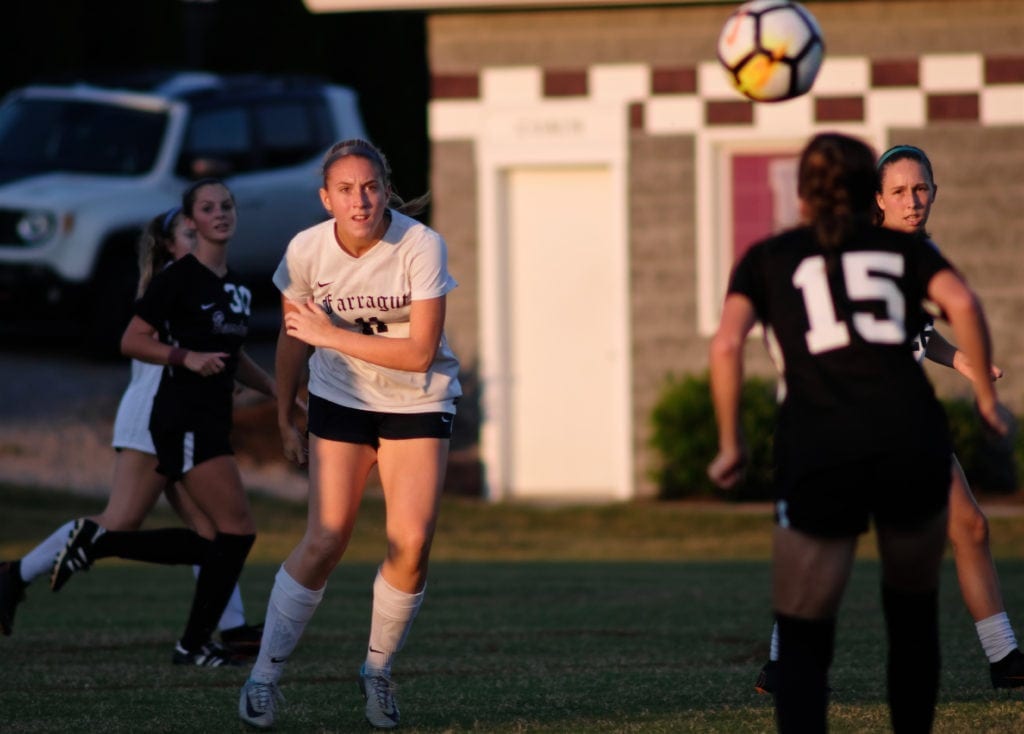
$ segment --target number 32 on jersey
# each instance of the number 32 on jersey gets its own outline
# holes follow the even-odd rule
[[[884,318],[866,311],[854,311],[851,320],[852,326],[865,341],[878,344],[901,344],[906,338],[905,313],[905,298],[894,279],[903,276],[905,259],[897,253],[872,251],[844,252],[841,257],[845,288],[851,302],[862,301],[883,302],[885,310]],[[836,308],[829,284],[824,256],[816,255],[804,259],[794,272],[792,282],[802,295],[810,327],[805,336],[810,354],[817,354],[847,346],[850,342],[849,325],[837,317]]]

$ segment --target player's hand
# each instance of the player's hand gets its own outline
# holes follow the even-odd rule
[[[220,352],[213,353],[192,351],[191,350],[186,353],[184,361],[184,366],[195,373],[205,377],[216,375],[224,371],[226,365],[226,361],[229,356],[228,353]]]
[[[707,473],[710,479],[719,487],[723,489],[731,489],[743,479],[747,464],[747,458],[746,451],[741,448],[730,450],[720,450],[718,454],[708,467]]]
[[[974,380],[974,370],[969,360],[966,355],[958,350],[954,355],[953,365],[955,369],[970,380]],[[995,364],[990,364],[990,380],[993,382],[1003,377],[1004,371]]]
[[[977,408],[985,428],[986,438],[995,444],[1004,443],[1011,439],[1016,422],[1011,411],[996,400],[984,402],[978,402]]]
[[[329,347],[333,336],[338,332],[336,328],[323,308],[311,298],[302,304],[297,304],[296,308],[287,310],[284,319],[287,334],[314,347]]]
[[[308,462],[308,438],[293,425],[289,425],[281,428],[281,434],[283,450],[286,459],[303,468]]]

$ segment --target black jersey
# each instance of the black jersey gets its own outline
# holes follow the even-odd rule
[[[219,375],[203,377],[184,367],[165,366],[153,407],[151,425],[165,428],[188,429],[197,426],[223,425],[230,430],[233,390],[240,349],[247,334],[251,305],[251,292],[230,270],[221,278],[191,255],[187,255],[156,275],[136,307],[136,314],[158,330],[162,342],[192,351],[227,353],[226,368]]]
[[[912,344],[929,320],[923,309],[927,286],[934,274],[951,266],[935,248],[909,235],[878,227],[865,227],[837,251],[827,253],[818,245],[810,228],[796,228],[756,244],[735,268],[728,291],[749,297],[772,343],[783,381],[784,393],[776,431],[777,468],[791,479],[808,471],[841,464],[884,451],[932,449],[950,444],[945,416],[931,386],[913,354]]]

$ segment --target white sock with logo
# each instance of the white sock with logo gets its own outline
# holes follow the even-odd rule
[[[69,521],[55,530],[52,534],[31,550],[21,559],[20,570],[21,579],[28,584],[40,575],[51,574],[57,555],[66,544],[70,533],[74,525],[74,521]]]
[[[1017,642],[1012,628],[1009,622],[1008,616],[1004,611],[974,623],[985,653],[991,663],[999,661],[1017,647]]]
[[[269,599],[259,655],[250,674],[252,680],[263,683],[276,683],[281,677],[285,664],[297,645],[308,622],[312,617],[323,597],[326,586],[318,590],[305,588],[292,578],[282,565],[275,577],[275,582]]]
[[[385,580],[378,569],[373,586],[373,599],[370,634],[365,666],[368,671],[390,674],[392,656],[401,650],[422,603],[425,593],[425,587],[419,593],[411,594],[396,589]]]

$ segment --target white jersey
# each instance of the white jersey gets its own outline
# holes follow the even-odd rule
[[[313,297],[329,315],[336,327],[391,338],[408,337],[412,301],[441,297],[458,285],[447,271],[447,251],[444,239],[430,228],[392,209],[390,225],[381,240],[358,259],[343,250],[336,240],[333,220],[328,220],[303,231],[292,239],[272,281],[290,301],[303,302]],[[392,413],[452,412],[461,389],[458,379],[459,365],[443,334],[433,363],[424,374],[379,366],[331,349],[316,349],[310,360],[309,392],[344,407]]]
[[[154,397],[159,386],[163,369],[162,365],[143,362],[133,359],[131,363],[131,380],[121,398],[114,423],[112,446],[117,449],[128,448],[155,455],[155,449],[149,430],[150,416]]]

